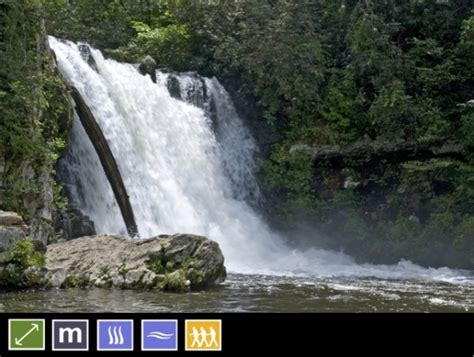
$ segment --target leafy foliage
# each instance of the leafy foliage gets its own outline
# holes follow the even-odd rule
[[[27,269],[29,267],[39,267],[44,266],[45,262],[44,254],[36,250],[33,243],[32,239],[23,239],[18,242],[10,251],[11,257],[11,262],[15,264],[19,268],[23,270]]]
[[[158,59],[160,65],[168,68],[180,70],[185,69],[190,59],[191,54],[189,50],[190,44],[190,36],[185,25],[172,23],[167,26],[152,28],[144,23],[136,21],[132,21],[133,26],[137,33],[137,37],[128,47],[129,51],[138,58],[142,57],[150,53],[155,55]]]
[[[6,262],[0,264],[0,286],[8,288],[29,287],[34,286],[40,283],[40,277],[31,270],[31,268],[40,268],[44,266],[45,262],[45,258],[44,253],[37,250],[32,240],[28,238],[16,241],[14,246],[10,248],[8,252],[9,258]]]
[[[24,200],[30,199],[39,193],[39,183],[34,179],[46,168],[50,168],[59,157],[60,151],[64,148],[69,124],[69,102],[65,96],[66,88],[53,65],[50,55],[45,48],[46,44],[41,26],[40,5],[38,1],[5,1],[2,5],[1,22],[2,34],[0,75],[1,79],[0,90],[0,164],[0,188],[2,192],[0,206],[5,209],[10,209],[26,214]]]

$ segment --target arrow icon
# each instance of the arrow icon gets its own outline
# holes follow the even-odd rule
[[[45,350],[45,319],[8,319],[9,328],[8,339],[8,350]]]
[[[20,338],[15,338],[15,344],[19,346],[22,346],[22,344],[21,342],[29,335],[34,331],[39,331],[39,324],[35,323],[32,323],[32,328],[27,332]]]

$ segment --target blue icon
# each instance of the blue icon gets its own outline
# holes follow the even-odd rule
[[[133,320],[97,320],[97,332],[98,336],[97,341],[97,351],[133,351]]]
[[[141,339],[143,351],[177,351],[177,338],[178,334],[177,329],[177,320],[142,320],[142,339]]]

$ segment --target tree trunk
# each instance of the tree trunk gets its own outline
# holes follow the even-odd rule
[[[117,164],[104,135],[101,129],[97,123],[90,109],[76,88],[71,85],[72,95],[76,105],[76,109],[82,124],[96,151],[106,175],[109,181],[120,209],[129,235],[133,237],[138,235],[138,231],[132,207]]]

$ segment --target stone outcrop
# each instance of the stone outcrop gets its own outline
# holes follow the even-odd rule
[[[92,68],[97,72],[98,72],[97,65],[93,56],[91,50],[89,46],[85,44],[80,44],[79,43],[78,48],[83,58],[89,65]]]
[[[27,227],[24,222],[21,216],[14,212],[8,212],[0,210],[0,264],[7,262],[10,258],[9,249],[26,236]]]
[[[156,72],[157,64],[156,62],[151,56],[147,55],[141,62],[138,68],[139,72],[143,75],[150,75],[151,78],[154,83],[156,83]]]
[[[170,74],[167,81],[167,87],[170,94],[173,98],[184,100],[184,98],[181,98],[181,91],[180,84],[178,79],[175,75],[171,74]]]
[[[62,237],[67,240],[75,239],[79,237],[95,235],[96,233],[94,222],[86,215],[85,215],[78,209],[71,207],[66,208],[68,209],[58,210],[54,213],[54,224],[55,232]]]
[[[300,153],[308,154],[314,161],[323,160],[336,161],[342,158],[348,158],[365,162],[376,159],[385,158],[392,156],[402,156],[405,160],[423,157],[462,157],[466,154],[464,149],[460,144],[444,142],[425,144],[424,145],[414,142],[399,140],[401,141],[380,141],[362,140],[343,148],[338,145],[315,145],[311,146],[303,143],[297,143],[291,146],[289,152],[291,156]]]
[[[199,289],[217,284],[223,281],[226,275],[223,256],[217,243],[204,237],[188,234],[176,234],[171,236],[163,235],[147,239],[129,239],[119,236],[104,235],[85,237],[50,245],[46,254],[46,272],[45,279],[48,284],[54,287],[84,287],[88,286],[105,287],[114,287],[128,289],[152,289],[174,291],[183,291],[191,289]]]
[[[31,226],[28,227],[24,222],[21,216],[14,212],[6,212],[0,210],[0,289],[15,289],[41,286],[44,282],[43,278],[45,271],[42,267],[44,263],[44,254],[46,250],[46,246],[41,240],[35,239],[31,239]]]
[[[3,226],[21,228],[26,229],[26,225],[23,220],[21,216],[14,212],[0,211],[0,226]]]

